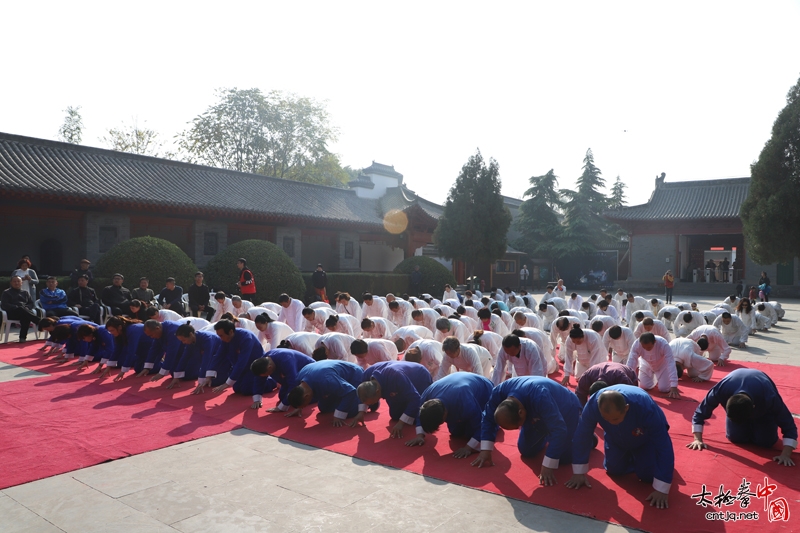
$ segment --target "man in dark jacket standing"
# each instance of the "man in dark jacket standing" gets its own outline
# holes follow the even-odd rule
[[[328,301],[326,293],[327,279],[327,275],[323,268],[320,262],[312,275],[312,283],[316,292],[317,296],[319,300],[327,303]]]
[[[22,290],[22,279],[18,276],[13,276],[10,281],[10,287],[3,292],[0,301],[0,308],[6,312],[9,320],[18,320],[20,323],[19,342],[25,342],[30,323],[38,324],[40,319],[38,315],[33,311],[34,305],[29,292]]]

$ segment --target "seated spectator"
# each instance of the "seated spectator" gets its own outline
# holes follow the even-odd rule
[[[185,313],[184,303],[182,299],[183,295],[183,291],[182,287],[176,285],[176,281],[173,277],[169,277],[166,281],[165,288],[158,294],[157,301],[161,308],[170,310],[176,313],[182,317]]]
[[[51,317],[78,316],[78,314],[67,306],[68,298],[64,290],[58,288],[58,279],[54,276],[49,276],[46,281],[46,288],[41,291],[39,300],[41,306],[45,311],[46,316]]]
[[[210,305],[210,289],[204,282],[204,273],[197,271],[194,278],[194,284],[188,290],[189,308],[191,312],[191,316],[195,316],[203,318],[210,321],[214,314],[214,310]]]
[[[111,312],[113,316],[131,315],[130,305],[131,303],[131,291],[123,286],[124,276],[118,273],[113,276],[111,285],[104,288],[101,295],[101,299],[103,304],[111,308]]]
[[[77,287],[71,290],[68,296],[68,300],[67,305],[77,309],[79,315],[88,316],[92,322],[100,324],[101,311],[98,298],[94,289],[88,286],[90,278],[86,273],[77,277]]]
[[[79,267],[70,274],[71,282],[71,287],[74,288],[78,286],[78,279],[84,275],[88,276],[88,280],[90,283],[93,279],[93,273],[90,269],[91,262],[87,259],[82,259],[80,263]]]
[[[6,312],[9,320],[18,320],[20,323],[19,342],[26,342],[27,334],[31,322],[38,325],[40,319],[34,310],[34,303],[30,296],[29,292],[22,289],[22,279],[18,276],[13,276],[10,281],[10,287],[3,292],[0,301],[0,308]]]
[[[149,288],[149,279],[145,277],[140,278],[139,287],[131,291],[131,296],[141,302],[143,308],[146,308],[151,305],[155,305],[155,295],[153,290]]]

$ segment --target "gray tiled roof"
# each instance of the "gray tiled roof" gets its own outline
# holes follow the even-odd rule
[[[220,216],[267,220],[301,219],[316,223],[330,223],[382,227],[378,201],[358,198],[355,191],[316,185],[89,147],[0,133],[0,193],[6,197],[34,197],[40,200],[87,205],[152,208],[168,211],[177,210]]]
[[[399,183],[402,183],[403,175],[395,170],[393,166],[376,163],[374,160],[370,166],[361,170],[365,174],[377,174],[398,179]]]
[[[615,221],[670,221],[682,219],[718,219],[739,218],[740,208],[748,193],[750,178],[725,179],[663,183],[658,186],[647,203],[604,212],[605,218]]]
[[[443,215],[443,207],[420,197],[403,185],[399,187],[387,189],[386,193],[380,200],[381,209],[384,214],[392,209],[405,210],[415,205],[422,209],[422,211],[435,220],[437,220]]]

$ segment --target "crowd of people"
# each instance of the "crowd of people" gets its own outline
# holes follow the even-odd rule
[[[394,421],[390,436],[402,439],[407,425],[415,428],[407,446],[424,446],[426,437],[445,423],[451,435],[468,440],[455,454],[456,459],[478,454],[471,464],[478,467],[491,465],[497,430],[520,429],[518,447],[521,456],[544,455],[538,478],[542,485],[554,485],[559,464],[571,464],[573,475],[565,484],[572,489],[588,485],[588,454],[597,444],[596,425],[604,429],[605,468],[610,475],[633,473],[654,487],[647,499],[654,507],[666,508],[674,469],[674,454],[666,417],[650,394],[658,392],[678,399],[680,380],[711,381],[714,365],[725,366],[733,347],[745,350],[749,336],[773,329],[784,315],[780,304],[731,295],[712,308],[701,310],[696,303],[647,299],[621,290],[584,296],[567,290],[562,281],[548,287],[539,302],[526,291],[493,290],[487,294],[445,286],[441,299],[425,293],[419,296],[361,294],[361,303],[348,293],[334,293],[328,303],[324,288],[310,306],[288,294],[258,305],[248,300],[254,280],[241,259],[240,296],[210,291],[199,271],[186,297],[171,277],[157,296],[143,277],[135,290],[126,289],[119,273],[98,300],[79,273],[78,287],[66,296],[49,277],[47,295],[40,295],[41,304],[49,306],[44,317],[28,317],[49,335],[41,355],[85,369],[91,365],[99,378],[165,380],[168,390],[189,382],[195,395],[226,390],[252,397],[251,409],[262,408],[264,395],[278,388],[276,402],[267,411],[294,418],[313,403],[324,413],[333,413],[332,426],[365,424],[365,412],[378,409],[383,398]],[[720,403],[725,407],[728,438],[733,442],[774,447],[781,428],[783,449],[773,460],[790,467],[797,442],[797,427],[771,379],[761,371],[742,368],[729,373],[712,388],[693,416],[691,449],[704,449],[703,426]],[[31,300],[17,275],[1,300],[8,315]],[[102,304],[110,310],[106,320],[85,313]],[[60,303],[81,303],[76,312],[65,312]],[[563,374],[560,382],[547,377],[560,370]]]

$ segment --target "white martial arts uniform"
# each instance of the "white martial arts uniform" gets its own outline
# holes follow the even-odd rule
[[[583,302],[583,298],[580,295],[576,294],[575,297],[570,296],[567,300],[568,306],[569,309],[580,310]]]
[[[669,343],[672,339],[671,335],[664,324],[657,319],[653,321],[653,327],[648,331],[644,326],[643,322],[639,322],[636,327],[634,331],[634,338],[639,339],[642,334],[649,332],[655,335],[663,338]]]
[[[401,338],[405,340],[407,346],[418,340],[427,339],[433,340],[433,333],[427,328],[423,326],[409,325],[395,330],[390,339],[394,341]]]
[[[397,361],[398,357],[398,352],[394,343],[386,339],[364,339],[368,346],[367,353],[355,356],[356,363],[364,369],[376,363],[388,361]]]
[[[351,354],[350,347],[355,338],[346,334],[338,333],[327,333],[320,336],[315,345],[315,349],[319,348],[322,346],[326,347],[327,359],[334,359],[348,361],[353,363],[357,362],[355,357]]]
[[[450,357],[443,350],[443,357],[441,366],[437,375],[437,380],[450,373],[453,366],[458,371],[464,371],[482,375],[487,378],[491,378],[492,368],[491,363],[492,359],[490,353],[484,347],[473,344],[461,344],[458,354],[454,357]]]
[[[157,318],[158,322],[170,321],[177,322],[184,318],[183,316],[178,313],[171,310],[166,309],[162,309],[158,311]]]
[[[552,322],[558,318],[558,311],[553,305],[548,305],[545,311],[537,310],[537,316],[540,318],[544,331],[550,331]]]
[[[438,319],[443,317],[436,310],[432,309],[421,309],[419,310],[422,315],[421,320],[416,320],[412,318],[412,325],[421,325],[425,327],[430,330],[432,334],[435,334],[436,332],[435,324]]]
[[[371,306],[365,302],[362,306],[361,313],[362,318],[375,317],[388,318],[388,307],[386,303],[378,298],[373,297]]]
[[[657,385],[660,392],[669,392],[671,388],[678,386],[678,380],[674,357],[668,341],[660,337],[656,337],[653,347],[649,350],[645,349],[640,340],[635,341],[628,358],[627,366],[636,371],[638,367],[639,386],[648,391]]]
[[[656,316],[649,311],[645,310],[643,311],[635,311],[632,316],[630,321],[627,323],[628,327],[635,330],[636,325],[647,317],[651,318],[655,320]],[[640,320],[635,317],[641,313],[642,317]]]
[[[345,313],[341,314],[337,314],[338,321],[335,327],[332,331],[343,333],[353,336],[355,338],[360,338],[363,333],[360,326],[360,321],[353,316]],[[327,332],[331,331],[330,328],[326,328]]]
[[[559,312],[568,309],[567,302],[564,298],[557,297],[550,298],[547,303],[552,306],[556,308]]]
[[[247,300],[241,300],[239,309],[234,306],[234,316],[238,316],[242,314],[249,314],[249,310],[255,305]]]
[[[571,316],[579,319],[584,327],[588,326],[590,319],[589,314],[582,310],[573,310],[569,309],[565,311]]]
[[[371,331],[361,330],[363,331],[362,336],[366,339],[391,339],[394,333],[397,328],[385,318],[372,316],[370,319],[374,324]]]
[[[617,324],[621,323],[620,322],[620,316],[618,311],[613,305],[609,304],[605,310],[598,307],[596,316],[609,316],[615,319]]]
[[[676,363],[681,363],[686,370],[689,378],[698,378],[703,381],[707,381],[711,379],[713,373],[714,363],[710,359],[703,357],[702,351],[695,341],[688,338],[677,338],[669,343]]]
[[[542,323],[539,317],[533,313],[527,312],[528,313],[523,313],[525,318],[525,324],[519,324],[516,320],[516,314],[512,315],[515,317],[514,329],[525,327],[535,328],[538,329],[542,329]]]
[[[258,307],[265,308],[274,312],[278,317],[284,308],[277,303],[271,302],[262,302]],[[328,304],[321,302],[316,302],[316,304],[322,304],[325,306],[328,306]],[[311,304],[310,307],[317,308],[315,304]]]
[[[431,339],[422,339],[412,343],[406,351],[406,353],[413,348],[419,348],[421,356],[420,364],[426,367],[430,373],[434,381],[439,379],[439,372],[443,358],[442,344]]]
[[[572,339],[568,337],[562,348],[565,357],[564,370],[565,377],[574,374],[576,380],[580,378],[585,371],[593,365],[608,361],[608,353],[605,349],[600,336],[592,330],[588,329],[583,330],[584,335],[583,342],[579,345],[574,343]]]
[[[247,312],[250,319],[255,321],[258,316],[265,313],[270,319],[274,321],[278,321],[279,314],[265,307],[259,307],[251,307]]]
[[[471,333],[463,323],[455,319],[447,319],[450,325],[449,331],[444,331],[438,330],[434,335],[434,340],[441,342],[447,337],[454,336],[463,344],[468,342],[471,336]]]
[[[218,322],[223,314],[230,313],[235,316],[235,310],[230,299],[231,298],[226,297],[223,303],[215,299],[213,301],[215,304],[215,312],[212,318],[211,322],[214,323]]]
[[[317,342],[321,336],[320,334],[313,332],[295,332],[283,339],[288,342],[293,350],[300,352],[311,357],[315,348]]]
[[[580,311],[587,315],[588,319],[590,320],[596,316],[597,312],[597,308],[596,304],[590,301],[585,301],[582,305]]]
[[[279,321],[284,323],[290,327],[293,331],[298,332],[303,330],[305,320],[302,315],[302,311],[305,307],[302,301],[297,299],[291,298],[288,307],[284,308],[281,304],[281,310],[279,316]]]
[[[355,299],[351,297],[349,301],[338,301],[336,307],[337,313],[342,314],[348,314],[354,317],[360,321],[362,317],[361,312],[361,308],[359,304]]]
[[[397,299],[395,300],[398,304],[399,308],[395,311],[389,308],[387,317],[397,328],[412,324],[411,314],[414,309],[410,303],[403,300]],[[428,310],[422,309],[423,313]]]
[[[318,333],[323,334],[327,332],[327,329],[325,323],[328,318],[336,313],[332,308],[329,307],[325,308],[321,308],[313,309],[314,313],[310,320],[304,316],[304,322],[305,320],[303,331],[314,331]]]
[[[673,330],[673,323],[676,319],[676,318],[682,311],[679,307],[672,305],[666,305],[657,313],[657,318],[663,322],[669,328],[667,329]],[[670,313],[670,319],[665,318],[665,313]]]
[[[566,300],[567,296],[567,290],[566,286],[562,285],[563,286],[558,286],[554,287],[553,292],[554,295],[559,298]]]
[[[603,326],[601,330],[596,332],[602,337],[607,329],[613,326],[617,325],[617,320],[610,316],[598,315],[593,318],[590,323],[590,327],[592,330],[591,326],[596,322],[600,322]]]
[[[751,307],[750,313],[743,311],[737,311],[735,316],[738,316],[750,333],[754,333],[757,329],[756,318],[756,312],[754,307]]]
[[[561,331],[555,323],[551,325],[549,336],[553,349],[557,348],[560,342],[562,346],[564,345],[571,329],[573,329],[573,325],[577,324],[583,328],[584,325],[581,319],[572,316],[558,317],[559,318],[566,318],[569,322],[566,329]],[[563,348],[559,353],[559,359],[564,360],[564,353]]]
[[[464,309],[465,311],[464,316],[467,316],[473,319],[477,323],[481,322],[477,314],[478,310],[474,307],[470,306],[465,306]]]
[[[520,351],[519,356],[510,356],[503,347],[499,352],[496,364],[493,371],[491,379],[495,386],[499,385],[506,377],[508,363],[510,362],[517,377],[528,376],[536,376],[547,377],[546,370],[547,362],[535,342],[526,338],[520,338]]]
[[[700,326],[706,325],[705,319],[699,312],[685,311],[681,311],[673,323],[673,330],[676,337],[686,337],[695,329]],[[686,317],[690,317],[689,323],[686,321]]]
[[[294,332],[288,325],[281,322],[271,322],[266,325],[266,329],[263,331],[256,330],[259,340],[265,349],[272,349],[277,348],[278,344]],[[240,317],[240,323],[242,320]]]
[[[458,294],[456,290],[452,288],[448,289],[450,290],[445,290],[441,299],[443,303],[444,302],[449,299],[454,299],[459,302],[459,299]]]
[[[496,364],[497,357],[499,352],[502,348],[502,343],[503,337],[491,331],[484,331],[477,343],[488,350],[492,358],[492,366]],[[474,334],[470,336],[470,342],[474,341]]]
[[[648,309],[657,316],[660,312],[665,306],[665,302],[664,301],[660,299],[656,299],[656,304],[654,305],[653,306],[652,299],[647,301],[649,306]]]
[[[548,374],[552,374],[558,370],[558,364],[556,361],[554,354],[554,349],[548,335],[540,329],[526,327],[524,328],[519,328],[525,335],[525,337],[536,343],[544,357],[546,364],[546,370]]]
[[[706,351],[711,361],[716,362],[719,360],[727,361],[731,352],[731,348],[717,327],[710,325],[706,325],[696,328],[687,338],[690,340],[697,342],[702,336],[706,336],[709,344]]]
[[[778,314],[773,306],[769,304],[772,302],[761,302],[764,306],[764,311],[759,311],[756,309],[758,313],[766,317],[768,326],[766,327],[771,327],[775,325],[779,320]],[[755,306],[757,309],[758,305]]]
[[[636,338],[630,328],[621,326],[621,336],[617,339],[611,338],[608,331],[605,332],[602,339],[606,351],[612,350],[612,361],[618,363],[624,363],[626,362]]]
[[[649,311],[649,301],[644,298],[639,296],[635,296],[633,302],[627,301],[627,304],[625,306],[625,318],[627,325],[631,326],[631,320],[632,315],[639,311]],[[654,313],[652,316],[655,317]]]
[[[327,302],[319,301],[317,301],[312,303],[307,306],[313,309],[326,308],[333,310],[333,307]],[[277,312],[280,313],[279,309]],[[272,304],[275,305],[279,305],[277,304]]]
[[[741,343],[747,343],[750,331],[747,327],[737,315],[731,315],[731,322],[726,326],[723,321],[723,318],[720,314],[716,319],[713,325],[715,327],[721,332],[724,339],[731,346],[737,346]]]

